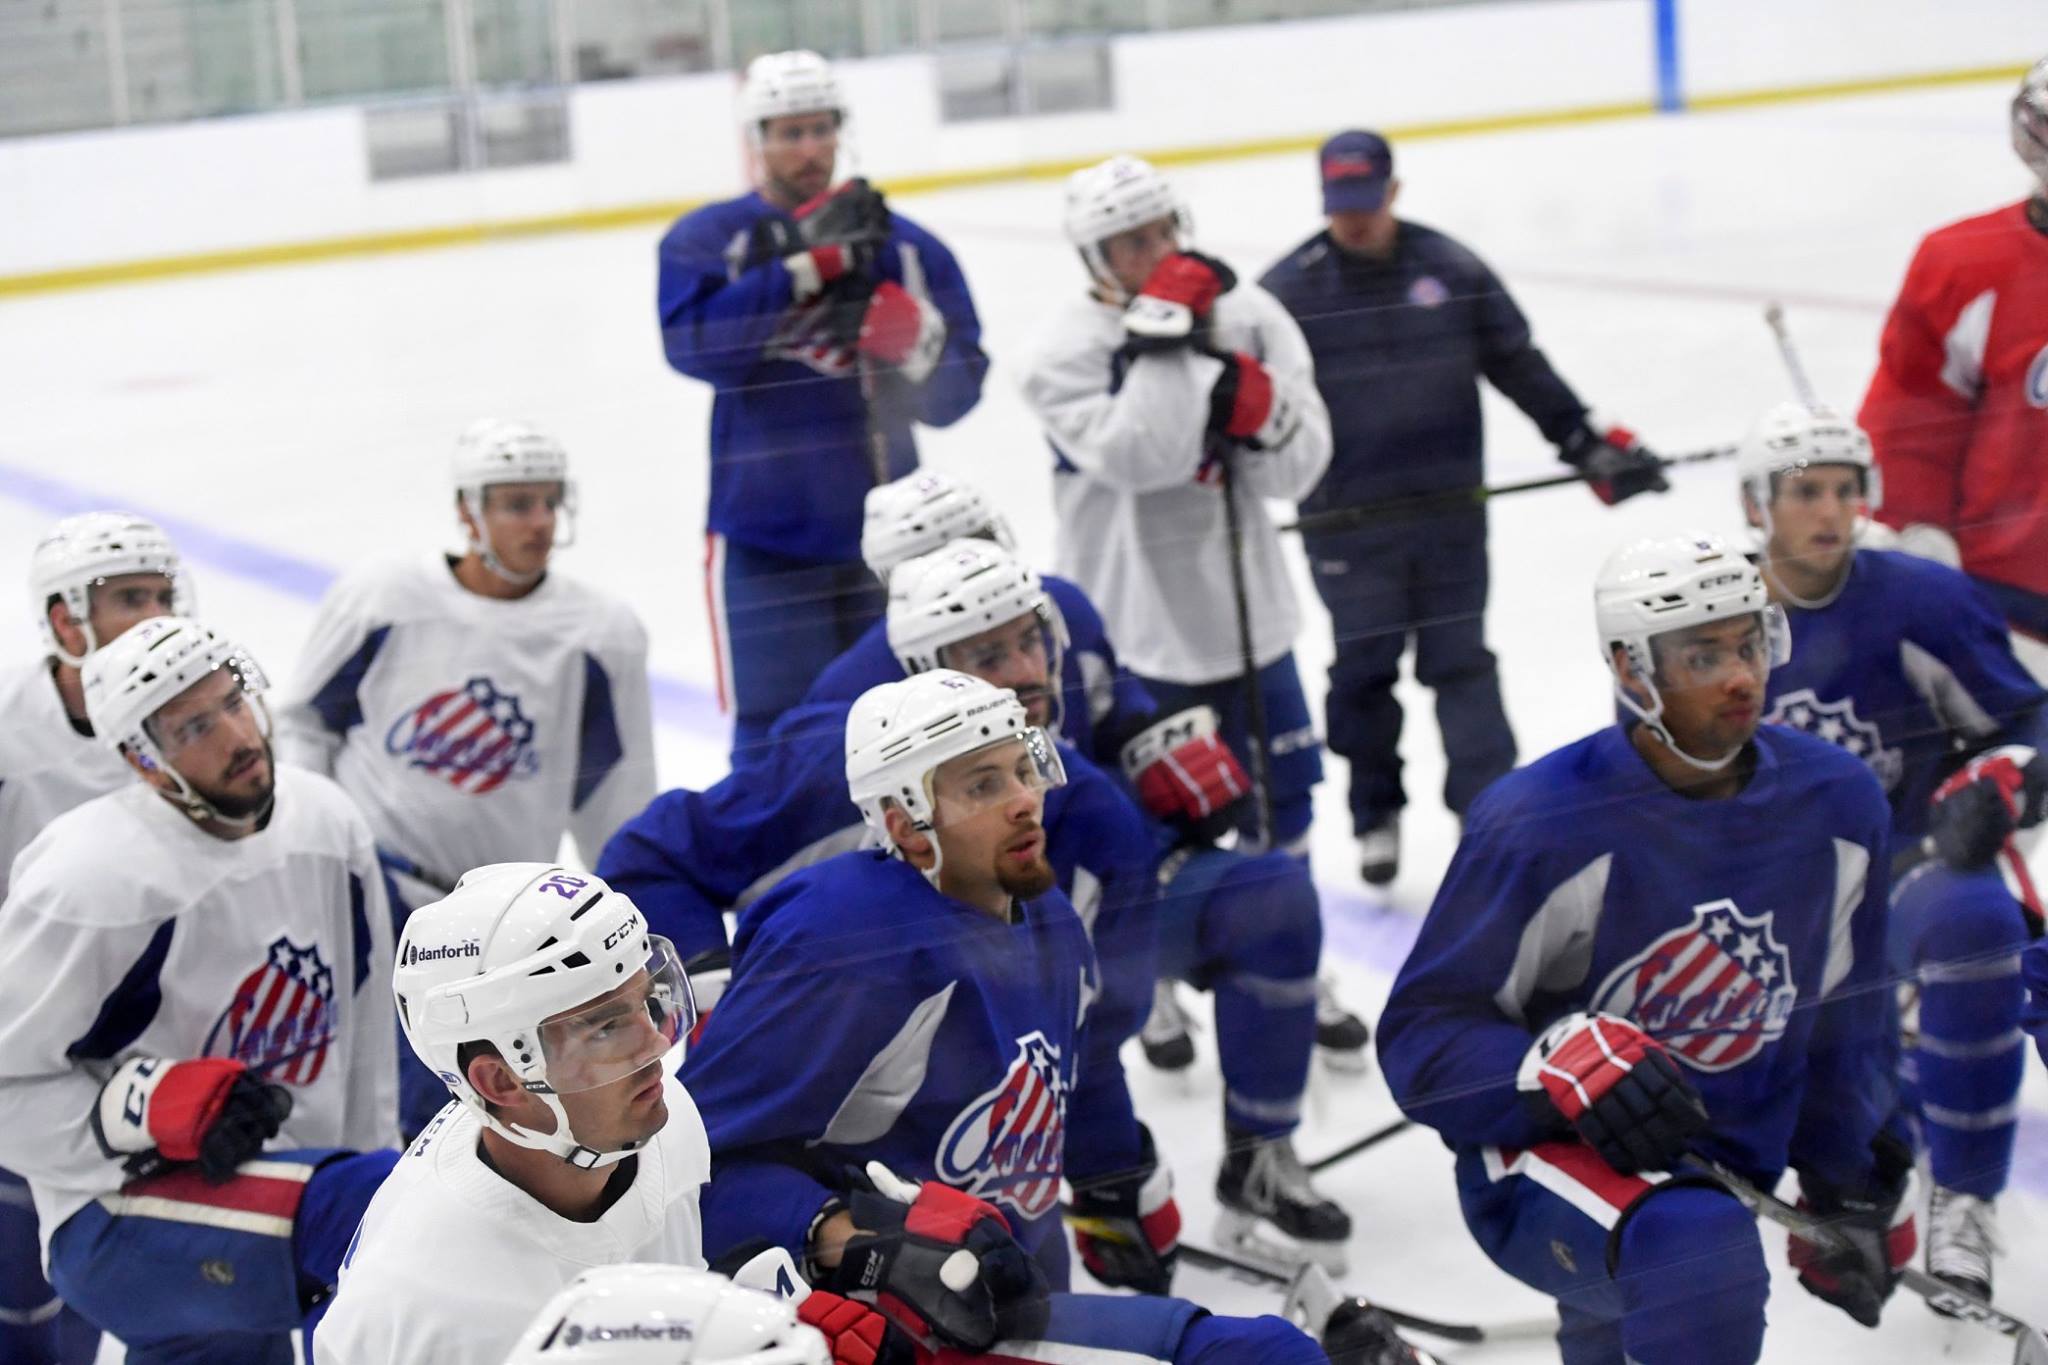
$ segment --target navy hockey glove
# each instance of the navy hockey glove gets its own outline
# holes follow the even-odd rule
[[[1668,1170],[1686,1151],[1691,1138],[1707,1126],[1708,1116],[1697,1090],[1661,1044],[1625,1017],[1580,1012],[1561,1019],[1541,1033],[1525,1055],[1517,1076],[1517,1088],[1567,1121],[1610,1167],[1622,1174]]]
[[[1604,504],[1613,505],[1644,492],[1666,492],[1670,487],[1662,472],[1662,462],[1627,429],[1615,426],[1598,431],[1583,423],[1559,444],[1559,457],[1586,477],[1593,492]]]
[[[1217,712],[1207,706],[1196,706],[1158,720],[1121,746],[1120,763],[1146,811],[1196,840],[1213,843],[1232,827],[1235,812],[1252,788],[1243,766],[1219,736]]]
[[[1917,1250],[1917,1231],[1912,1202],[1907,1199],[1914,1162],[1911,1151],[1894,1136],[1882,1132],[1873,1142],[1874,1169],[1863,1190],[1838,1189],[1802,1172],[1799,1207],[1825,1219],[1842,1243],[1826,1250],[1794,1234],[1788,1242],[1788,1259],[1807,1291],[1836,1306],[1866,1327],[1877,1327],[1883,1305]]]
[[[1094,1178],[1072,1177],[1074,1196],[1067,1218],[1075,1233],[1077,1251],[1090,1274],[1103,1285],[1127,1287],[1146,1294],[1168,1295],[1179,1250],[1180,1214],[1173,1195],[1171,1170],[1159,1164],[1151,1131],[1140,1121],[1140,1163],[1132,1170]]]
[[[121,1065],[104,1085],[90,1117],[92,1131],[104,1155],[128,1157],[124,1168],[135,1178],[151,1175],[175,1162],[197,1162],[205,1179],[216,1184],[230,1179],[240,1164],[258,1155],[292,1111],[291,1092],[250,1075],[245,1064],[217,1057],[177,1062],[154,1058],[135,1058]]]
[[[1271,449],[1287,443],[1299,428],[1300,416],[1293,403],[1275,388],[1269,371],[1256,358],[1241,352],[1216,355],[1225,366],[1212,389],[1208,429],[1255,450]]]
[[[2026,745],[2006,745],[1984,752],[1952,775],[1935,791],[1929,814],[1929,832],[1938,858],[1958,870],[1987,869],[2015,830],[2035,826],[2048,811],[2048,759]]]
[[[1040,1269],[1014,1239],[1002,1214],[990,1204],[937,1182],[912,1183],[900,1179],[879,1162],[869,1162],[863,1184],[849,1195],[847,1209],[857,1230],[845,1244],[840,1265],[821,1273],[821,1287],[873,1304],[916,1341],[984,1351],[1006,1333],[1006,1324],[1041,1307],[1049,1290]]]
[[[1156,265],[1140,291],[1123,310],[1127,346],[1138,352],[1188,345],[1207,325],[1215,300],[1236,286],[1236,274],[1221,261],[1198,252],[1184,251],[1165,257]]]

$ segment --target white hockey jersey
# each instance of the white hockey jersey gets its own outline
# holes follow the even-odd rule
[[[1058,513],[1057,572],[1076,581],[1099,608],[1125,664],[1141,675],[1188,685],[1234,677],[1242,668],[1224,504],[1209,452],[1210,395],[1225,362],[1187,348],[1124,360],[1122,310],[1087,296],[1064,305],[1042,337],[1023,383],[1023,395],[1045,425],[1058,457],[1053,486]],[[1261,668],[1289,652],[1299,630],[1299,613],[1264,498],[1299,500],[1318,483],[1331,457],[1329,416],[1314,382],[1313,359],[1297,324],[1270,292],[1243,280],[1212,309],[1214,349],[1249,354],[1267,367],[1276,390],[1302,417],[1294,436],[1279,448],[1233,454],[1254,655]]]
[[[262,830],[235,841],[214,838],[140,780],[53,820],[17,860],[12,891],[0,913],[0,1163],[29,1181],[44,1241],[84,1204],[121,1187],[121,1161],[102,1155],[88,1118],[107,1073],[129,1057],[231,1057],[292,1092],[293,1110],[267,1151],[326,1146],[373,1150],[396,1142],[396,1021],[389,984],[394,947],[386,900],[368,829],[345,794],[324,777],[280,766],[274,814]]]
[[[652,1144],[639,1154],[630,1189],[593,1222],[574,1222],[555,1214],[486,1165],[479,1155],[481,1119],[465,1105],[450,1102],[413,1143],[375,1194],[342,1267],[337,1293],[313,1340],[315,1365],[501,1365],[525,1328],[546,1301],[586,1268],[624,1263],[704,1265],[697,1193],[711,1173],[708,1143],[702,1120],[684,1088],[671,1077],[664,1088],[670,1119]]]
[[[573,832],[584,861],[593,865],[611,833],[655,794],[645,631],[623,601],[552,572],[526,597],[505,602],[471,593],[456,582],[446,556],[435,554],[384,561],[349,574],[324,599],[294,681],[279,708],[281,756],[329,774],[359,803],[381,848],[444,890],[471,867],[503,861],[555,860],[564,831]]]
[[[15,858],[53,818],[85,802],[136,782],[136,776],[121,755],[73,727],[51,675],[52,660],[40,658],[0,675],[0,902],[8,895],[9,871]]]

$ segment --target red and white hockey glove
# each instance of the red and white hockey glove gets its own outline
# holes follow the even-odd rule
[[[819,1331],[826,1339],[833,1365],[910,1365],[916,1354],[907,1341],[890,1333],[887,1319],[871,1307],[828,1291],[812,1289],[796,1307],[799,1320]]]
[[[1251,783],[1242,765],[1218,735],[1218,714],[1208,706],[1195,706],[1157,721],[1127,742],[1121,750],[1121,765],[1146,811],[1195,837],[1213,841],[1231,827],[1234,808],[1250,793]]]
[[[2048,760],[2028,745],[2004,745],[1977,756],[1943,782],[1935,792],[1929,814],[1929,832],[1940,860],[1960,870],[1987,868],[2016,829],[2037,826],[2048,811]]]
[[[1178,1253],[1181,1218],[1174,1196],[1170,1169],[1159,1164],[1150,1130],[1139,1123],[1142,1147],[1140,1163],[1132,1170],[1101,1177],[1073,1178],[1074,1198],[1066,1217],[1075,1234],[1076,1246],[1085,1267],[1098,1282],[1154,1295],[1169,1294]]]
[[[1662,472],[1662,462],[1628,429],[1612,425],[1599,430],[1583,423],[1559,444],[1559,457],[1586,477],[1592,491],[1604,504],[1613,505],[1643,492],[1666,492],[1670,487]]]
[[[1810,1293],[1838,1307],[1865,1327],[1877,1327],[1884,1303],[1917,1250],[1916,1200],[1911,1199],[1913,1157],[1905,1145],[1889,1134],[1882,1134],[1871,1145],[1877,1164],[1866,1189],[1855,1191],[1838,1190],[1802,1172],[1799,1208],[1819,1215],[1840,1238],[1837,1245],[1824,1249],[1795,1234],[1788,1241],[1788,1261],[1799,1273],[1799,1281]]]
[[[125,1167],[132,1176],[147,1176],[174,1162],[197,1162],[205,1179],[219,1184],[231,1178],[240,1164],[260,1154],[268,1139],[275,1137],[293,1107],[292,1095],[284,1087],[257,1080],[241,1062],[218,1058],[175,1061],[139,1057],[122,1064],[102,1088],[89,1122],[103,1154],[128,1157]]]
[[[1623,1174],[1666,1170],[1686,1152],[1690,1139],[1706,1127],[1709,1118],[1697,1090],[1662,1045],[1624,1017],[1579,1012],[1558,1020],[1537,1037],[1518,1070],[1517,1088],[1561,1115],[1610,1167]]]
[[[1123,317],[1127,343],[1134,351],[1160,350],[1188,344],[1207,323],[1215,301],[1237,284],[1234,272],[1221,261],[1200,253],[1183,251],[1163,258],[1154,268],[1139,293],[1126,306]]]
[[[683,964],[696,1012],[696,1022],[687,1041],[689,1047],[694,1047],[701,1037],[713,1009],[729,987],[732,974],[732,958],[729,946],[718,946],[695,953]]]
[[[893,282],[885,280],[876,285],[867,306],[859,331],[858,346],[860,354],[875,363],[895,369],[912,383],[922,382],[935,368],[944,345],[946,329],[942,316],[935,307]]]
[[[1019,1313],[1043,1302],[1048,1291],[1042,1272],[1015,1240],[1003,1215],[992,1205],[937,1182],[913,1183],[900,1179],[879,1162],[869,1162],[864,1177],[871,1188],[850,1193],[847,1208],[857,1231],[846,1243],[840,1265],[821,1274],[822,1287],[873,1304],[917,1343],[955,1345],[981,1352],[1005,1334],[1003,1326]]]
[[[1276,388],[1266,367],[1252,356],[1239,352],[1220,355],[1225,367],[1211,391],[1209,430],[1256,449],[1271,449],[1287,443],[1299,428],[1301,418],[1293,403]]]

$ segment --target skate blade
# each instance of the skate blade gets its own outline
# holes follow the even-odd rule
[[[1348,1268],[1348,1248],[1344,1242],[1313,1242],[1292,1238],[1269,1222],[1255,1215],[1225,1208],[1219,1211],[1216,1227],[1216,1238],[1223,1247],[1280,1277],[1292,1277],[1306,1264],[1314,1264],[1331,1276],[1342,1276]]]
[[[1371,1068],[1369,1049],[1333,1049],[1317,1045],[1315,1055],[1329,1071],[1349,1076],[1366,1074]]]

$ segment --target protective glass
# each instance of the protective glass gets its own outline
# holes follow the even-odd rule
[[[650,937],[650,952],[646,965],[617,988],[583,1006],[546,1019],[538,1030],[550,1088],[559,1095],[594,1089],[629,1077],[659,1060],[689,1035],[697,1020],[697,1008],[684,970],[671,942],[658,934]]]
[[[533,484],[524,483],[490,484],[483,487],[481,496],[486,516],[524,520],[543,503],[556,514],[552,549],[561,549],[573,546],[575,540],[577,509],[576,487],[572,481],[563,481],[556,486],[557,490],[551,494],[538,492]]]
[[[1062,666],[1062,651],[1050,608],[1045,603],[999,627],[941,646],[936,652],[937,665],[975,676],[1000,687],[1010,688],[1028,709],[1042,696],[1056,705]],[[1057,712],[1044,718],[1057,725],[1058,716]]]
[[[1055,745],[1045,730],[1033,726],[1019,735],[994,742],[944,762],[929,776],[928,789],[933,828],[966,820],[1011,801],[1023,791],[1045,791],[1065,784],[1066,774]]]
[[[1728,669],[1735,667],[1772,669],[1789,662],[1791,655],[1791,635],[1788,619],[1780,605],[1770,604],[1757,613],[1762,630],[1759,650],[1752,654],[1749,644],[1727,647],[1706,641],[1681,639],[1683,631],[1663,632],[1649,638],[1651,659],[1663,659],[1667,672],[1673,664],[1683,668],[1696,685],[1721,678]]]
[[[260,674],[230,662],[216,667],[228,671],[238,684],[217,703],[200,710],[185,712],[168,724],[164,723],[161,712],[147,722],[148,729],[167,759],[174,761],[180,753],[205,744],[225,729],[231,730],[253,724],[255,733],[267,741],[271,736],[271,717],[260,696],[264,684]]]
[[[1799,496],[1800,482],[1810,473],[1827,473],[1847,468],[1853,470],[1858,477],[1858,490],[1866,512],[1880,504],[1882,487],[1880,475],[1875,469],[1862,466],[1820,462],[1811,465],[1801,462],[1773,472],[1771,479],[1771,493],[1773,501],[1782,498]]]

